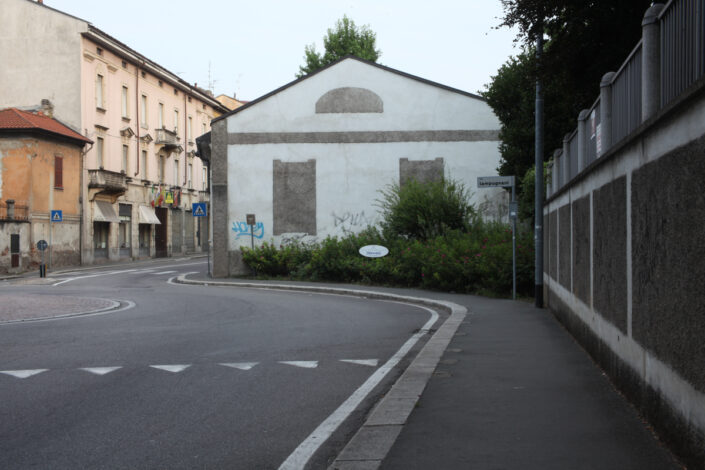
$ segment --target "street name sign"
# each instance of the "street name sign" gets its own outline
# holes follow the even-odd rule
[[[510,187],[514,186],[514,176],[488,176],[484,177],[477,177],[477,184],[478,188],[499,187]]]
[[[386,247],[378,245],[367,245],[359,248],[359,253],[363,256],[370,258],[377,258],[386,256],[390,252]]]

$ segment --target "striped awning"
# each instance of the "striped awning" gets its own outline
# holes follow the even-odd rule
[[[161,223],[156,215],[154,208],[148,206],[141,205],[139,208],[139,223],[142,224],[161,224]]]
[[[106,201],[94,201],[93,220],[95,222],[115,222],[119,224],[120,220],[115,211],[112,204]]]

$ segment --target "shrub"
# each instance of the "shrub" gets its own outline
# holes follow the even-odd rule
[[[469,202],[469,196],[463,184],[443,178],[441,180],[422,183],[412,180],[401,186],[394,184],[390,185],[384,190],[380,191],[382,198],[376,202],[380,208],[383,221],[381,225],[384,235],[391,238],[398,237],[425,240],[444,235],[452,230],[464,230],[470,227],[476,218],[475,210]]]

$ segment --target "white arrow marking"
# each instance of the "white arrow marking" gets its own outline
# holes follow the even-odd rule
[[[304,368],[316,368],[318,365],[318,361],[278,361],[282,364],[290,365],[292,366]]]
[[[170,372],[175,373],[181,372],[182,371],[189,367],[190,367],[190,363],[185,365],[150,365],[150,367]]]
[[[220,365],[237,369],[244,370],[249,370],[258,365],[258,362],[248,362],[244,363],[220,363]]]
[[[102,367],[84,368],[80,368],[80,370],[82,370],[98,375],[105,375],[116,370],[121,368],[123,366],[116,366],[114,367]]]
[[[13,376],[17,378],[24,379],[48,370],[49,369],[36,369],[34,370],[20,370],[0,371],[1,373]]]
[[[378,360],[376,359],[358,360],[346,359],[342,359],[339,361],[343,362],[355,364],[368,366],[375,367],[378,365]]]

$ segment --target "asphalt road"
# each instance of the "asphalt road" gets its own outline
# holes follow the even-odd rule
[[[408,305],[340,296],[171,284],[167,280],[180,274],[205,271],[205,259],[160,261],[53,275],[54,285],[5,285],[0,290],[40,300],[42,296],[68,295],[121,301],[122,308],[103,314],[44,321],[0,325],[0,380],[0,469],[46,468],[56,469],[97,468],[208,468],[277,469],[307,436],[394,354],[429,318],[429,311]],[[361,423],[368,410],[399,374],[408,357],[381,382],[307,464],[312,468],[326,467]]]

